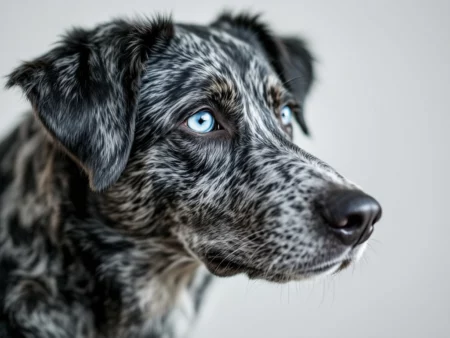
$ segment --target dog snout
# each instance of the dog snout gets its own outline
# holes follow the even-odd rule
[[[345,190],[344,189],[331,191],[325,199],[322,210],[322,215],[325,219],[329,228],[345,245],[354,246],[363,243],[368,240],[374,229],[374,225],[380,218],[383,210],[377,200],[359,190]]]

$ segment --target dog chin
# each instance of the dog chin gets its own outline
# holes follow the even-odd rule
[[[350,252],[340,258],[330,259],[329,261],[310,267],[300,269],[297,271],[291,271],[288,273],[279,272],[271,273],[270,269],[256,268],[244,263],[239,263],[221,258],[214,258],[205,261],[205,264],[209,271],[213,274],[220,277],[228,277],[240,274],[245,274],[251,279],[259,279],[277,283],[286,283],[292,281],[299,281],[316,279],[338,273],[346,269],[353,263],[357,262],[362,256],[366,247],[366,243],[365,243],[356,247]]]
[[[316,267],[308,269],[301,270],[296,273],[284,274],[268,274],[261,277],[261,276],[249,274],[248,275],[250,279],[263,279],[270,282],[281,283],[285,283],[293,281],[302,281],[319,279],[323,277],[335,274],[345,269],[352,264],[353,260],[351,259],[346,259],[340,262],[330,263],[326,263]]]

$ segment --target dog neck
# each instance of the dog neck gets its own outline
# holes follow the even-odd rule
[[[66,235],[70,238],[83,265],[95,279],[94,293],[103,295],[100,307],[104,309],[104,323],[108,323],[106,328],[107,336],[128,337],[136,335],[146,336],[150,333],[155,337],[172,332],[173,337],[184,336],[186,330],[191,327],[199,308],[206,287],[212,276],[201,265],[199,261],[190,256],[181,242],[168,231],[162,231],[158,224],[148,224],[148,228],[155,229],[144,236],[133,236],[128,227],[111,218],[108,213],[105,213],[108,194],[93,193],[87,188],[86,206],[83,210],[88,210],[88,215],[82,219],[76,219],[66,227]],[[109,328],[118,328],[111,332]],[[110,307],[111,302],[115,302],[114,306]]]
[[[115,306],[111,308],[105,304],[103,308],[108,327],[118,327],[126,331],[115,331],[114,335],[119,337],[126,336],[133,336],[137,332],[151,332],[158,338],[156,330],[161,330],[165,333],[168,329],[179,331],[184,327],[190,326],[198,310],[205,289],[211,277],[207,272],[200,268],[199,264],[181,254],[181,249],[178,243],[172,240],[160,238],[151,238],[151,244],[146,243],[145,250],[108,228],[103,225],[84,222],[80,224],[75,224],[67,233],[77,246],[77,250],[83,262],[91,274],[95,276],[95,284],[93,293],[102,295],[103,301],[114,302]]]

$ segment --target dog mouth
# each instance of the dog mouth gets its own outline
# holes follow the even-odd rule
[[[250,264],[238,262],[219,255],[207,255],[204,261],[206,266],[211,273],[220,277],[227,277],[239,274],[245,274],[251,279],[262,279],[273,282],[282,283],[291,281],[308,279],[323,275],[335,274],[345,269],[350,266],[353,260],[352,258],[347,258],[335,261],[330,261],[308,267],[303,267],[287,272],[270,271],[271,269],[256,268],[250,265]]]

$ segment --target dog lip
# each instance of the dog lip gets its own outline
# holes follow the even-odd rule
[[[234,275],[252,270],[257,270],[252,268],[234,261],[226,259],[220,256],[216,255],[212,257],[210,255],[205,258],[204,262],[209,271],[214,274],[221,277],[233,276]]]
[[[336,274],[347,268],[352,262],[352,260],[350,259],[344,259],[346,260],[342,261],[339,267],[334,273],[335,274]]]
[[[212,257],[210,256],[204,260],[206,266],[211,273],[220,277],[228,277],[243,273],[247,274],[250,279],[264,279],[276,282],[287,282],[293,280],[305,279],[335,269],[334,274],[338,273],[346,268],[351,264],[352,260],[348,258],[340,261],[330,262],[325,262],[311,267],[299,269],[298,273],[289,273],[291,274],[277,273],[271,274],[264,270],[251,267],[245,264],[224,258],[216,255]]]

